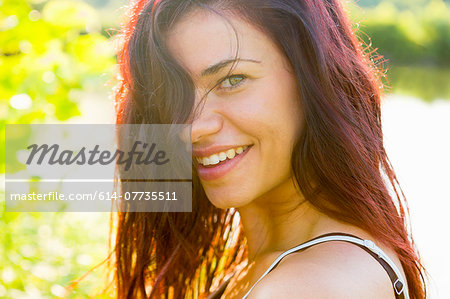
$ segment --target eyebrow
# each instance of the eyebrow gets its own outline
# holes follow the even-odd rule
[[[202,77],[215,74],[228,65],[233,62],[238,61],[243,61],[256,63],[260,63],[262,62],[257,60],[251,59],[243,59],[237,58],[239,59],[226,59],[219,62],[208,67],[201,72],[201,75]]]

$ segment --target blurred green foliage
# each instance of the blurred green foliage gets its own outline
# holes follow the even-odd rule
[[[97,11],[84,2],[62,0],[44,1],[40,0],[18,1],[0,1],[0,138],[3,145],[5,123],[61,122],[80,114],[78,96],[83,92],[106,90],[105,84],[111,77],[115,59],[112,45],[102,30]],[[71,281],[79,278],[107,256],[107,239],[109,224],[109,216],[105,213],[6,213],[0,208],[0,298],[53,298],[61,296]],[[96,270],[80,283],[68,298],[86,298],[105,286],[102,279],[104,276]],[[5,146],[1,146],[0,155],[4,157]],[[4,162],[1,158],[0,166],[3,171]]]
[[[96,10],[84,2],[63,0],[43,1],[7,1],[0,4],[0,137],[3,141],[5,123],[17,123],[54,122],[63,121],[80,114],[78,107],[77,91],[99,90],[111,76],[115,60],[112,44],[101,32],[101,26]],[[4,155],[3,146],[0,155]]]
[[[106,237],[108,230],[108,215],[105,213],[99,217],[97,213],[10,213],[0,212],[0,255],[2,259],[0,263],[0,298],[34,298],[32,299],[62,297],[66,292],[65,287],[69,286],[71,281],[79,278],[94,266],[105,258],[108,251]],[[105,285],[104,281],[106,274],[99,268],[90,273],[66,298],[87,298],[91,295],[99,293]],[[96,298],[107,298],[106,294]]]
[[[411,95],[429,101],[439,98],[450,99],[450,8],[447,2],[440,0],[393,0],[389,1],[369,0],[346,1],[357,33],[362,41],[383,56],[387,61],[381,66],[387,70],[388,79],[386,92]],[[358,6],[353,5],[355,1]]]
[[[437,99],[441,99],[450,100],[450,68],[446,67],[410,66],[390,66],[387,73],[392,90],[390,92],[397,94],[407,95],[420,98],[425,101],[430,102]]]
[[[383,1],[372,7],[358,8],[352,5],[351,14],[358,28],[359,35],[365,43],[370,44],[373,48],[378,48],[380,53],[396,65],[407,65],[450,66],[450,8],[443,0],[419,1],[398,1]]]

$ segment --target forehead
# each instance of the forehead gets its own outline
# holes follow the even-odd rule
[[[236,17],[226,16],[237,32],[235,33],[225,18],[202,9],[197,9],[181,18],[167,34],[167,45],[170,52],[185,69],[194,77],[198,77],[202,70],[213,64],[225,59],[231,59],[235,57],[237,49],[237,45],[236,34],[239,41],[239,49],[238,57],[243,58],[249,58],[263,61],[273,56],[274,46],[266,35],[247,23]]]

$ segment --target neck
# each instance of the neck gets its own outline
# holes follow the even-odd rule
[[[240,215],[243,227],[247,240],[249,262],[253,261],[259,257],[274,252],[286,250],[310,239],[317,233],[319,227],[319,223],[323,223],[328,217],[314,209],[310,203],[304,199],[295,187],[294,182],[290,179],[262,196],[257,198],[247,205],[237,208]]]

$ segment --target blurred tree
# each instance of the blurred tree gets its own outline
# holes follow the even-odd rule
[[[111,42],[102,33],[102,28],[96,10],[86,3],[78,1],[58,0],[49,1],[35,0],[26,1],[0,1],[0,139],[4,145],[4,129],[6,123],[60,122],[80,114],[77,95],[82,91],[99,90],[111,76],[115,58]],[[73,213],[6,213],[0,208],[0,298],[50,298],[61,297],[70,281],[78,278],[104,258],[107,252],[108,215],[83,215],[79,217]],[[87,298],[94,290],[94,286],[99,288],[104,287],[98,275],[89,275],[94,281],[85,280],[68,298]],[[0,155],[4,157],[5,146],[1,146]],[[0,167],[4,173],[4,162],[1,158]]]
[[[375,49],[379,55],[383,55],[386,61],[383,67],[388,71],[387,76],[389,80],[388,86],[393,87],[385,91],[416,96],[428,101],[438,98],[450,99],[450,90],[448,82],[450,82],[450,9],[447,1],[437,0],[420,0],[410,1],[402,0],[388,1],[352,0],[347,2],[350,14],[354,22],[356,32],[364,44],[369,45],[371,49]],[[356,2],[358,6],[352,5]]]
[[[376,6],[363,9],[350,4],[351,15],[358,28],[359,35],[366,44],[370,44],[373,48],[377,48],[379,53],[386,57],[391,62],[397,65],[409,65],[450,66],[450,8],[443,0],[427,0],[405,1],[395,0],[397,1],[378,1]]]
[[[59,0],[47,1],[31,0],[27,1],[7,1],[0,4],[0,137],[4,139],[4,123],[24,123],[64,121],[80,113],[77,106],[76,91],[83,90],[99,89],[111,75],[112,68],[115,63],[115,59],[112,44],[106,37],[101,34],[101,25],[96,11],[86,3],[77,1]],[[2,146],[0,156],[5,154]]]

